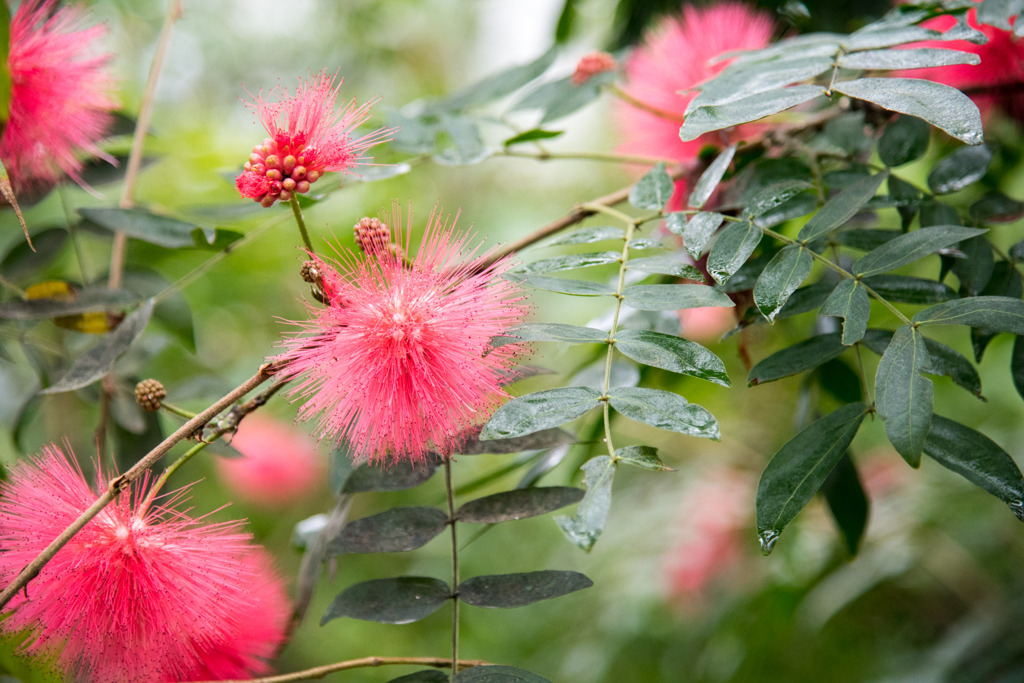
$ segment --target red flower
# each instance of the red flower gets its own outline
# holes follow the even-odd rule
[[[460,434],[473,425],[485,421],[507,395],[500,386],[513,365],[517,350],[514,345],[492,349],[490,341],[522,321],[527,311],[519,285],[501,277],[512,265],[507,258],[485,268],[475,249],[465,250],[468,237],[454,235],[454,227],[434,208],[416,256],[407,264],[402,249],[384,248],[379,242],[402,233],[400,222],[387,232],[380,224],[360,238],[370,249],[363,260],[350,252],[342,254],[338,269],[323,261],[316,261],[327,306],[310,307],[312,320],[299,324],[308,333],[284,341],[287,374],[299,380],[291,395],[303,398],[299,419],[319,418],[320,437],[348,441],[357,459],[373,462],[422,461],[433,451],[446,456],[457,448]]]
[[[80,151],[112,160],[95,145],[105,134],[111,122],[109,111],[117,106],[107,93],[112,85],[110,77],[103,68],[111,55],[96,52],[97,44],[105,34],[104,26],[80,27],[86,17],[85,10],[72,6],[56,7],[56,0],[25,0],[12,17],[7,65],[11,78],[10,110],[0,141],[0,155],[16,192],[47,188],[66,174],[82,185]]]
[[[268,207],[278,200],[288,201],[294,193],[304,193],[327,171],[352,172],[358,165],[371,159],[364,154],[370,147],[390,139],[395,129],[380,129],[353,140],[352,132],[369,118],[372,101],[357,107],[354,100],[335,113],[335,104],[341,84],[334,85],[334,77],[328,78],[325,70],[306,81],[301,81],[294,95],[279,87],[272,91],[279,98],[274,102],[267,101],[261,91],[248,106],[253,107],[270,137],[254,147],[242,173],[236,179],[236,186],[242,196],[249,197]]]
[[[181,490],[159,505],[150,506],[145,500],[145,480],[104,509],[45,566],[26,591],[12,600],[0,628],[9,633],[27,632],[26,652],[41,654],[60,665],[70,679],[103,682],[196,680],[216,671],[218,676],[237,678],[268,671],[266,659],[274,654],[283,640],[289,609],[281,581],[248,535],[240,532],[241,522],[211,523],[189,517],[172,507],[184,499]],[[37,458],[15,465],[0,491],[0,583],[6,584],[97,498],[77,467],[57,446],[49,446]],[[100,473],[97,489],[106,489],[109,481]]]

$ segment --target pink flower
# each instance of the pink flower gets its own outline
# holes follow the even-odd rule
[[[240,532],[241,522],[208,523],[173,508],[185,498],[182,490],[153,507],[145,499],[147,481],[126,491],[73,538],[10,605],[0,628],[9,633],[27,632],[24,650],[57,662],[71,679],[104,682],[194,680],[215,669],[219,676],[244,677],[269,670],[265,659],[273,655],[283,640],[289,610],[282,583],[248,535]],[[77,466],[57,446],[49,446],[36,458],[17,464],[0,490],[0,583],[6,584],[97,497]],[[99,473],[96,490],[106,489],[109,479]]]
[[[106,32],[103,26],[80,27],[86,18],[85,10],[72,6],[57,6],[56,0],[25,0],[17,9],[10,25],[10,46],[7,64],[11,79],[10,110],[0,141],[0,155],[16,192],[45,189],[66,174],[79,183],[83,183],[79,173],[83,164],[78,155],[81,151],[112,160],[95,145],[105,134],[111,122],[109,111],[118,106],[107,94],[113,82],[103,68],[111,55],[96,52],[97,45]]]
[[[954,49],[976,54],[982,59],[979,65],[956,65],[894,72],[899,76],[928,79],[963,90],[991,88],[989,93],[973,92],[968,93],[985,116],[994,108],[998,108],[1018,120],[1024,121],[1024,93],[1020,90],[1024,80],[1024,40],[1017,39],[1012,32],[987,25],[978,27],[975,10],[971,9],[967,15],[969,25],[982,31],[988,39],[987,43],[979,45],[966,41],[927,41],[913,44],[913,48],[930,47]],[[956,23],[955,17],[946,16],[933,19],[921,25],[934,30],[946,31]]]
[[[597,74],[613,70],[617,67],[617,62],[613,56],[605,52],[597,51],[583,56],[579,61],[570,81],[575,85],[579,86],[585,83]]]
[[[285,88],[279,87],[270,92],[278,98],[275,102],[266,101],[261,91],[248,106],[253,107],[270,137],[254,147],[242,173],[236,179],[236,186],[242,196],[249,197],[268,207],[278,200],[288,201],[294,193],[304,193],[327,171],[349,172],[371,159],[364,154],[370,147],[390,139],[395,129],[380,129],[353,140],[353,130],[369,119],[372,101],[359,106],[352,100],[335,113],[335,104],[341,84],[322,71],[307,81],[301,81],[293,97]]]
[[[736,327],[737,321],[734,307],[703,307],[699,308],[681,309],[678,313],[682,327],[683,334],[688,339],[702,343],[706,343],[718,341],[722,335]]]
[[[348,441],[357,460],[375,462],[424,461],[432,451],[448,456],[457,447],[462,431],[487,419],[506,395],[500,385],[515,361],[516,345],[491,348],[490,340],[522,321],[526,313],[520,286],[501,277],[512,265],[506,258],[486,267],[475,249],[467,250],[468,237],[454,235],[455,226],[434,207],[415,258],[407,263],[400,249],[372,249],[364,260],[346,250],[336,268],[324,261],[317,261],[327,307],[310,307],[311,321],[298,323],[307,333],[284,341],[288,375],[300,379],[291,394],[305,399],[298,412],[301,420],[319,416],[319,437]],[[383,218],[401,244],[400,214],[395,210],[395,224],[387,214]],[[410,251],[407,236],[404,252]]]
[[[251,504],[269,508],[284,508],[299,502],[324,482],[325,464],[318,454],[315,442],[303,433],[288,425],[257,413],[244,418],[230,444],[245,456],[241,458],[217,458],[216,464],[222,480],[235,497]]]
[[[687,105],[696,96],[696,92],[685,92],[716,75],[727,66],[730,60],[711,61],[723,52],[764,48],[771,40],[772,22],[769,15],[737,2],[722,2],[705,8],[686,5],[680,16],[667,18],[645,36],[643,45],[636,49],[625,64],[627,95],[664,114],[660,116],[625,101],[616,102],[616,115],[622,139],[621,150],[626,153],[676,159],[681,163],[693,162],[704,145],[726,143],[749,136],[754,129],[741,127],[737,131],[709,133],[687,143],[679,139],[679,131]],[[681,208],[686,182],[679,181],[669,207],[673,209]]]

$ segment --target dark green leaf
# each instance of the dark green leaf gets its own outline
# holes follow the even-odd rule
[[[506,139],[502,144],[507,147],[527,142],[550,139],[563,135],[564,131],[551,131],[538,128],[524,132]]]
[[[491,342],[493,349],[510,344],[526,342],[553,341],[571,343],[605,343],[608,339],[608,332],[591,328],[559,323],[525,323],[509,330],[507,335],[493,338]]]
[[[555,49],[551,49],[527,64],[517,65],[487,77],[451,95],[438,103],[436,107],[451,110],[461,110],[482,105],[505,96],[526,85],[542,75],[553,63],[557,53]]]
[[[626,288],[623,292],[623,303],[637,310],[675,310],[689,308],[712,307],[730,307],[735,305],[727,295],[711,286],[699,284],[671,284],[667,285],[636,285]]]
[[[426,577],[399,577],[367,581],[353,585],[338,594],[321,619],[321,626],[336,618],[346,617],[382,623],[404,624],[420,620],[438,610],[452,595],[447,584],[437,579]]]
[[[583,498],[585,491],[576,488],[555,486],[518,489],[503,492],[470,501],[461,506],[456,514],[456,519],[461,522],[472,523],[495,523],[505,521],[522,519],[544,514],[578,502]]]
[[[869,296],[864,288],[857,280],[849,279],[843,279],[836,287],[821,307],[820,315],[843,317],[843,331],[841,340],[843,345],[851,345],[857,343],[865,334],[870,313],[870,301]]]
[[[889,78],[865,78],[834,83],[833,90],[854,98],[872,102],[883,108],[919,117],[970,145],[979,145],[983,140],[981,119],[978,108],[965,94],[951,87],[925,79]]]
[[[913,262],[943,248],[949,247],[961,241],[984,233],[987,230],[948,225],[922,228],[896,237],[862,257],[853,264],[852,272],[863,277],[883,273]]]
[[[140,298],[135,294],[125,290],[111,290],[105,287],[94,287],[75,292],[73,300],[63,300],[47,298],[11,301],[0,304],[0,319],[25,320],[37,320],[78,314],[91,311],[99,311],[116,308],[120,309],[137,302]]]
[[[481,441],[479,437],[479,429],[474,429],[475,435],[463,442],[458,451],[463,455],[517,453],[522,451],[543,449],[564,444],[570,444],[574,442],[573,434],[557,428],[551,428],[520,437],[508,439],[492,439]]]
[[[1014,343],[1011,359],[1011,375],[1013,383],[1019,395],[1024,399],[1024,336],[1017,336]]]
[[[416,464],[405,462],[397,462],[385,467],[366,465],[361,465],[355,468],[348,476],[340,490],[344,493],[354,493],[370,491],[390,491],[403,490],[417,486],[429,480],[439,465],[439,461],[434,457],[423,463]]]
[[[117,358],[141,337],[148,323],[154,307],[154,299],[149,299],[125,318],[115,329],[104,336],[98,343],[76,359],[62,378],[41,392],[45,394],[66,392],[82,388],[102,378],[109,372]]]
[[[819,308],[827,299],[833,289],[833,283],[825,280],[821,280],[810,285],[797,289],[778,313],[775,319],[784,319]],[[756,314],[751,316],[761,320],[760,315]]]
[[[674,183],[668,174],[664,163],[659,163],[644,175],[632,188],[629,195],[629,202],[638,209],[661,210],[665,205],[673,193]]]
[[[936,341],[925,338],[925,344],[930,357],[921,369],[923,373],[950,377],[956,384],[969,391],[976,396],[981,397],[981,381],[977,371],[968,359],[953,349]],[[865,346],[872,351],[880,355],[884,353],[893,335],[893,331],[872,329],[867,331],[863,341]]]
[[[926,279],[899,275],[878,275],[864,278],[862,282],[890,302],[914,304],[929,304],[942,302],[957,298],[957,292],[944,283]]]
[[[527,671],[509,666],[485,665],[461,670],[452,678],[452,683],[551,683],[549,680]]]
[[[927,227],[947,225],[963,225],[955,208],[939,201],[930,201],[932,200],[921,203],[921,217],[920,219],[921,227]]]
[[[683,141],[694,140],[705,133],[757,120],[782,111],[811,100],[824,93],[824,87],[815,85],[797,85],[791,87],[753,94],[719,106],[701,106],[687,114],[679,135]]]
[[[875,194],[888,173],[882,172],[854,182],[826,202],[822,207],[804,226],[800,231],[797,239],[805,244],[821,237],[848,222]]]
[[[809,275],[813,265],[814,260],[807,248],[797,245],[787,245],[777,252],[758,278],[753,290],[754,301],[761,312],[769,322],[774,322],[775,317],[791,295]]]
[[[425,507],[397,507],[378,514],[353,521],[346,525],[338,535],[328,540],[327,549],[328,556],[352,553],[381,553],[409,551],[423,546],[446,528],[448,521],[447,514],[437,508]]]
[[[749,218],[757,217],[781,206],[799,194],[813,188],[808,182],[796,179],[791,179],[771,184],[757,191],[747,200],[744,210],[744,217]]]
[[[98,226],[113,232],[120,231],[131,237],[169,248],[196,247],[196,241],[193,231],[202,227],[194,223],[156,214],[139,208],[126,209],[114,208],[82,208],[77,211],[83,218]]]
[[[944,302],[920,311],[912,318],[916,324],[959,324],[1001,332],[1008,332],[1019,335],[1024,334],[1024,301],[1016,298],[996,296],[980,296]]]
[[[567,233],[555,240],[548,243],[547,246],[589,243],[611,240],[623,240],[625,234],[622,228],[611,226],[594,226],[579,229]]]
[[[446,683],[450,680],[447,674],[437,669],[426,669],[396,678],[391,679],[386,683]]]
[[[673,469],[664,465],[658,456],[656,448],[645,446],[628,446],[622,448],[616,449],[615,454],[618,459],[618,461],[645,469],[655,471],[674,471]]]
[[[938,162],[928,176],[928,186],[935,194],[946,194],[958,191],[979,180],[984,176],[991,162],[993,154],[990,148],[985,145],[973,145],[959,148]]]
[[[605,283],[564,278],[540,276],[531,276],[522,281],[527,285],[539,289],[561,293],[583,296],[596,296],[614,293],[612,289]]]
[[[609,390],[609,402],[614,409],[625,416],[658,428],[674,431],[686,435],[716,440],[720,439],[719,425],[713,415],[701,406],[689,403],[680,395],[667,391],[637,387],[618,387]]]
[[[605,251],[607,252],[574,254],[566,255],[535,261],[517,268],[512,272],[527,274],[543,273],[618,263],[621,259],[621,252]]]
[[[1013,199],[997,191],[989,191],[969,207],[969,215],[973,220],[983,223],[998,223],[1015,221],[1024,216],[1024,203]]]
[[[628,269],[640,272],[666,275],[703,282],[704,278],[702,272],[698,269],[683,255],[679,252],[672,252],[661,255],[629,260]]]
[[[912,48],[910,49],[889,49],[873,50],[840,55],[838,65],[842,68],[868,70],[902,70],[964,64],[977,65],[981,61],[977,54],[942,48]]]
[[[839,245],[863,251],[871,251],[905,233],[899,230],[877,229],[851,229],[838,232],[835,236],[836,241]]]
[[[0,262],[0,273],[9,280],[16,281],[25,276],[35,276],[45,265],[53,260],[62,249],[68,238],[68,231],[54,228],[42,231],[33,236],[31,248],[25,240],[19,240],[6,254]]]
[[[699,209],[706,203],[722,179],[730,164],[735,154],[737,146],[735,142],[720,153],[701,175],[689,197],[688,202],[690,207]]]
[[[921,194],[916,187],[894,176],[890,176],[888,181],[889,199],[894,203],[901,218],[901,229],[905,232],[909,229],[918,211]],[[926,130],[930,130],[927,124],[913,117],[903,117],[910,120],[918,121]]]
[[[757,529],[765,554],[771,551],[779,535],[821,487],[830,473],[846,452],[867,412],[867,407],[863,402],[845,405],[809,425],[778,450],[766,467],[759,481],[756,500]]]
[[[867,149],[872,141],[865,133],[865,111],[851,111],[831,118],[827,121],[819,138],[815,139],[813,143],[816,147],[820,145],[825,149],[831,147],[852,156]]]
[[[1024,478],[1011,456],[997,444],[982,433],[949,419],[935,415],[924,448],[925,453],[945,467],[959,474],[1006,503],[1018,518],[1024,520]]]
[[[960,281],[960,292],[969,296],[975,296],[983,292],[992,278],[995,264],[993,251],[991,245],[985,236],[980,236],[961,242],[956,249],[965,257],[952,259],[952,270]]]
[[[711,276],[720,284],[724,283],[745,263],[759,243],[762,236],[761,230],[748,221],[730,223],[721,231],[707,258],[707,268]]]
[[[846,542],[847,549],[851,556],[856,555],[868,521],[869,501],[848,452],[836,465],[821,487],[832,514]]]
[[[525,606],[542,600],[555,598],[580,590],[591,587],[594,583],[581,573],[570,571],[544,570],[525,573],[477,576],[460,583],[458,589],[458,599],[472,606],[490,608],[513,608]]]
[[[762,229],[774,227],[792,219],[807,215],[815,211],[819,207],[817,196],[809,189],[792,197],[776,208],[770,209],[752,219],[755,226]]]
[[[666,224],[669,230],[683,238],[684,247],[687,253],[695,259],[700,257],[711,237],[726,218],[721,214],[710,212],[701,212],[693,215],[687,222],[682,214],[669,214]],[[678,220],[672,221],[678,215]]]
[[[842,344],[840,333],[830,333],[813,337],[776,352],[755,365],[748,374],[748,383],[752,386],[794,375],[814,368],[842,354],[848,348]]]
[[[992,275],[981,296],[1008,297],[1012,299],[1021,299],[1024,294],[1024,280],[1015,264],[1005,261],[1000,261],[994,265]],[[975,359],[980,362],[988,345],[998,334],[1000,330],[972,327],[970,333]]]
[[[214,228],[195,227],[192,232],[193,244],[194,248],[203,249],[209,251],[222,251],[229,247],[235,242],[243,238],[243,234],[237,231]]]
[[[913,468],[920,465],[920,456],[932,417],[933,397],[933,386],[931,381],[921,376],[921,372],[929,361],[929,354],[923,337],[915,327],[905,325],[896,330],[878,365],[875,379],[876,405],[879,416],[884,420],[887,437],[897,451]]]
[[[619,331],[616,336],[616,348],[626,356],[643,364],[701,378],[723,386],[730,386],[724,363],[714,353],[697,343],[680,337],[652,331],[628,329]]]
[[[580,416],[600,404],[601,392],[585,387],[564,387],[536,392],[513,399],[499,408],[487,423],[481,433],[480,438],[484,440],[490,439],[518,437],[552,427],[556,427]]]
[[[616,467],[609,456],[603,455],[592,458],[583,464],[581,468],[584,472],[584,480],[587,490],[573,517],[556,516],[556,522],[567,537],[585,552],[590,550],[603,530],[606,522],[611,502],[611,488]]]

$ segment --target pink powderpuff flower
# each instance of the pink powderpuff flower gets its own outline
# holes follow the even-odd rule
[[[968,25],[979,30],[988,38],[988,42],[980,45],[961,40],[951,41],[928,41],[912,44],[912,48],[929,47],[953,49],[979,55],[981,62],[977,65],[964,64],[893,72],[897,76],[927,79],[968,91],[971,98],[986,118],[995,107],[1019,121],[1024,121],[1024,93],[1020,87],[1024,82],[1024,41],[1014,36],[1013,32],[988,25],[979,26],[976,19],[975,9],[970,9],[967,14]],[[955,16],[942,16],[923,23],[924,27],[943,32],[953,27],[956,22]],[[990,92],[977,92],[985,88]]]
[[[600,51],[596,51],[583,56],[579,61],[571,78],[572,84],[578,86],[585,83],[598,74],[616,69],[618,65],[614,57],[608,53]]]
[[[289,610],[282,583],[260,551],[240,529],[242,522],[213,523],[190,517],[173,507],[185,498],[181,489],[157,505],[147,499],[147,480],[132,486],[84,527],[9,604],[0,630],[25,634],[24,652],[42,655],[62,667],[69,679],[94,682],[195,680],[210,671],[234,679],[268,671],[267,658],[273,656],[283,641]],[[12,467],[9,480],[0,485],[0,583],[7,584],[60,533],[107,488],[110,479],[99,473],[95,491],[87,484],[78,465],[52,444],[39,456]]]
[[[336,112],[335,105],[341,84],[323,71],[305,81],[301,81],[294,95],[279,86],[269,93],[277,96],[277,101],[269,102],[260,92],[248,106],[252,107],[270,136],[254,147],[242,173],[236,179],[236,187],[242,196],[251,198],[267,208],[278,200],[288,201],[294,193],[305,193],[326,171],[349,172],[372,159],[364,154],[370,147],[390,139],[396,128],[383,128],[353,139],[353,131],[370,117],[371,101],[358,107],[353,99]]]
[[[10,110],[0,141],[0,155],[16,193],[43,190],[56,182],[65,174],[80,184],[85,184],[79,174],[83,165],[78,153],[83,152],[114,162],[95,145],[106,133],[112,121],[110,111],[118,105],[108,94],[113,80],[103,68],[111,55],[95,51],[106,30],[102,25],[81,28],[87,18],[85,10],[72,6],[57,6],[56,0],[24,0],[12,17],[7,65],[11,79]]]
[[[682,163],[692,163],[706,144],[724,144],[756,134],[758,127],[742,126],[732,131],[716,131],[685,142],[679,138],[679,131],[687,105],[697,95],[691,89],[721,72],[731,60],[711,61],[725,52],[758,49],[767,46],[771,38],[773,25],[769,15],[738,2],[722,2],[703,8],[686,5],[680,15],[666,18],[646,35],[642,45],[631,54],[625,65],[626,83],[624,89],[628,96],[663,114],[659,115],[619,99],[614,106],[622,141],[621,150],[625,153],[675,159]],[[675,193],[668,204],[670,211],[682,208],[686,181],[677,181]]]
[[[221,478],[234,497],[250,504],[273,509],[280,509],[298,503],[325,481],[325,463],[318,453],[315,441],[293,427],[257,413],[245,417],[230,444],[245,457],[237,458],[217,458],[216,466]]]
[[[464,430],[487,419],[507,395],[502,388],[519,350],[516,345],[493,348],[490,340],[522,322],[527,311],[520,286],[502,277],[513,265],[507,257],[487,266],[487,253],[477,256],[477,249],[467,249],[468,236],[456,236],[454,227],[435,205],[416,255],[410,262],[402,255],[409,252],[408,235],[403,249],[373,247],[385,223],[400,245],[402,232],[399,210],[383,215],[383,224],[366,218],[359,225],[374,223],[374,238],[361,240],[371,245],[365,260],[345,251],[336,266],[316,259],[326,307],[310,307],[311,320],[298,324],[306,331],[283,342],[286,351],[277,359],[287,363],[286,375],[299,380],[291,395],[305,399],[297,415],[306,421],[319,415],[319,437],[348,442],[357,461],[377,463],[424,462],[433,451],[445,457],[455,451]]]

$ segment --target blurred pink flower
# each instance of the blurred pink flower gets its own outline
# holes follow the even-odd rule
[[[757,128],[741,127],[736,130],[710,133],[688,142],[680,141],[679,132],[686,106],[697,94],[688,91],[722,71],[731,60],[711,61],[725,52],[763,48],[770,42],[773,26],[769,15],[742,3],[725,1],[704,8],[685,5],[680,15],[666,18],[645,36],[643,44],[632,53],[625,66],[626,84],[624,89],[629,96],[664,114],[660,116],[621,100],[616,103],[616,116],[622,140],[621,149],[626,153],[675,159],[684,163],[694,161],[704,145],[726,143],[749,136]],[[675,193],[669,203],[670,210],[681,208],[686,182],[677,180]]]
[[[145,500],[147,481],[124,492],[51,559],[29,586],[10,603],[0,629],[10,633],[27,633],[24,651],[49,658],[65,669],[68,679],[102,682],[192,680],[210,670],[235,678],[268,671],[266,659],[274,654],[283,640],[289,610],[282,583],[248,535],[240,532],[242,522],[208,523],[173,508],[185,498],[182,489],[152,508]],[[49,446],[37,457],[12,467],[9,480],[0,485],[0,583],[6,584],[98,497],[75,464],[57,446]],[[105,490],[110,480],[100,473],[96,490]]]
[[[600,51],[596,51],[585,55],[580,59],[571,78],[571,82],[575,85],[579,86],[585,83],[593,77],[598,74],[616,69],[618,65],[614,57],[608,53]]]
[[[1024,91],[1021,87],[1024,82],[1024,40],[1017,39],[1011,30],[1005,30],[987,25],[979,27],[974,9],[970,9],[967,14],[969,26],[982,31],[988,39],[987,43],[979,45],[966,41],[928,41],[912,44],[913,48],[928,47],[955,49],[976,54],[980,57],[981,63],[977,65],[958,65],[901,71],[893,74],[904,77],[928,79],[963,90],[991,88],[991,92],[986,93],[976,92],[968,93],[986,117],[993,108],[998,108],[1019,121],[1024,121]],[[924,27],[944,32],[956,23],[955,17],[944,15],[923,23]]]
[[[704,307],[699,308],[683,309],[678,312],[682,328],[683,336],[694,341],[705,343],[718,341],[725,333],[737,326],[735,307]]]
[[[57,6],[56,0],[24,0],[15,12],[10,27],[10,43],[7,65],[11,79],[9,115],[0,138],[0,155],[16,192],[45,189],[66,174],[82,185],[80,151],[113,161],[95,145],[105,134],[112,120],[109,112],[118,105],[108,94],[113,82],[104,67],[111,55],[97,52],[98,44],[107,31],[103,26],[81,27],[87,18],[86,10],[73,6]]]
[[[315,442],[305,434],[289,425],[258,414],[246,416],[230,444],[245,456],[241,458],[217,458],[216,465],[222,480],[236,498],[251,504],[271,508],[283,508],[297,503],[323,483],[325,472],[325,464],[318,454]]]
[[[468,236],[458,236],[436,206],[430,217],[416,257],[407,263],[399,250],[374,250],[363,260],[348,251],[340,255],[339,269],[317,260],[327,306],[310,306],[311,320],[298,324],[308,333],[285,340],[286,375],[300,379],[291,394],[303,398],[299,419],[319,418],[320,437],[348,441],[357,460],[379,463],[403,461],[422,462],[433,451],[449,456],[464,430],[487,419],[507,395],[500,386],[518,354],[516,344],[493,349],[489,341],[522,321],[527,311],[520,286],[501,277],[512,265],[507,258],[485,267],[476,249],[467,249]],[[398,210],[384,219],[399,244],[403,240]],[[404,253],[410,252],[407,235]]]
[[[358,164],[364,164],[372,158],[364,155],[370,147],[390,139],[396,129],[379,129],[353,140],[353,130],[368,120],[373,100],[358,107],[353,99],[335,113],[335,105],[341,84],[322,71],[305,82],[301,81],[293,96],[280,86],[269,93],[277,96],[277,101],[271,102],[264,98],[262,89],[247,106],[253,108],[270,137],[254,147],[242,173],[236,179],[236,186],[242,196],[249,197],[268,207],[278,200],[288,201],[293,193],[305,193],[327,171],[352,172]]]

